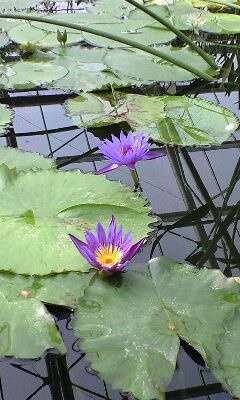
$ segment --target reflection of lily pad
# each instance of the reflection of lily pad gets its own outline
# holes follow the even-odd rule
[[[124,391],[129,391],[140,400],[163,399],[165,390],[170,382],[174,371],[179,347],[179,338],[183,339],[200,352],[216,376],[234,396],[240,397],[239,381],[240,363],[238,347],[239,343],[239,323],[240,285],[227,278],[218,270],[197,269],[189,265],[180,265],[164,257],[150,261],[150,274],[143,274],[138,272],[126,271],[122,276],[111,279],[96,277],[86,291],[84,297],[80,299],[75,313],[74,328],[80,338],[79,347],[86,351],[94,369],[115,387]]]
[[[15,168],[19,171],[23,171],[43,169],[49,169],[57,167],[54,160],[49,158],[45,158],[38,153],[34,153],[26,152],[16,149],[5,147],[0,147],[0,164],[5,164],[9,169]]]
[[[102,127],[113,124],[128,123],[129,129],[136,130],[144,130],[144,132],[151,134],[152,139],[158,142],[169,144],[175,144],[185,146],[207,144],[217,144],[221,143],[229,137],[238,127],[238,121],[232,112],[224,108],[204,100],[196,98],[190,98],[183,96],[176,96],[149,97],[131,94],[124,94],[116,92],[114,99],[111,95],[102,93],[98,94],[83,94],[73,99],[68,100],[65,104],[68,116],[72,118],[74,124],[88,128],[95,127]]]
[[[116,216],[117,223],[125,222],[124,227],[125,231],[132,230],[135,241],[146,236],[149,230],[148,224],[153,221],[148,215],[149,209],[145,206],[145,200],[138,195],[132,193],[131,189],[117,182],[110,182],[104,177],[95,176],[91,174],[82,174],[78,171],[62,172],[51,170],[32,172],[16,175],[15,170],[9,170],[4,164],[0,169],[0,228],[1,232],[0,241],[0,269],[2,270],[33,275],[45,275],[53,272],[74,271],[85,271],[89,269],[88,263],[77,251],[68,237],[68,232],[83,239],[86,228],[94,229],[97,221],[100,219],[106,227],[113,212]]]

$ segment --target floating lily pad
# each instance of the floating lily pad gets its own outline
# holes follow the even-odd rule
[[[80,14],[67,14],[67,21],[72,23],[84,25],[105,32],[140,42],[147,45],[164,43],[169,42],[177,36],[157,22],[153,20],[147,23],[143,19],[136,20],[118,19],[114,17],[110,18],[104,15]],[[31,21],[16,26],[9,30],[8,34],[11,39],[17,43],[26,44],[30,41],[36,46],[49,47],[60,46],[57,37],[57,30],[63,31],[65,27]],[[107,38],[95,35],[82,31],[81,32],[74,29],[66,28],[67,34],[67,45],[84,40],[94,45],[106,47],[127,47],[127,45]],[[66,14],[57,15],[51,14],[50,18],[60,22],[66,22]]]
[[[128,271],[121,275],[106,279],[96,275],[77,306],[73,328],[80,337],[79,345],[81,349],[86,351],[94,369],[116,388],[130,392],[140,400],[163,399],[165,390],[170,382],[175,368],[177,354],[179,349],[179,336],[200,352],[216,376],[234,396],[240,397],[238,378],[240,368],[238,346],[240,291],[240,285],[225,277],[217,270],[197,269],[189,265],[180,265],[164,257],[150,261],[151,275]]]
[[[47,169],[56,168],[56,165],[53,159],[44,157],[40,154],[36,153],[25,152],[20,150],[7,147],[0,147],[0,164],[5,164],[9,169],[15,168],[19,171],[23,171],[43,169]]]
[[[124,78],[112,72],[111,68],[107,67],[104,62],[104,58],[107,52],[112,50],[95,48],[89,49],[85,49],[78,46],[75,46],[71,48],[62,48],[57,50],[53,50],[52,54],[55,54],[55,59],[54,63],[68,69],[68,74],[61,79],[51,85],[52,87],[66,89],[76,91],[90,91],[110,89],[112,87],[117,88],[130,86],[138,83],[137,79]]]
[[[67,115],[71,117],[74,124],[88,128],[95,127],[101,127],[113,124],[127,123],[130,129],[135,131],[140,130],[150,134],[152,139],[158,142],[185,146],[209,144],[217,144],[221,143],[229,137],[238,127],[238,120],[231,111],[207,101],[197,98],[191,98],[184,96],[174,96],[150,97],[138,95],[115,92],[115,96],[108,94],[101,93],[97,94],[83,94],[73,99],[68,100],[65,104]]]
[[[71,309],[75,308],[78,299],[83,296],[85,290],[88,286],[89,282],[93,275],[93,273],[75,273],[71,272],[69,273],[40,277],[34,277],[5,273],[0,273],[1,295],[6,297],[7,301],[11,302],[18,301],[22,299],[36,299],[44,303],[66,307]]]
[[[176,3],[168,5],[151,5],[147,7],[158,15],[168,20],[179,30],[193,30],[194,25],[198,31],[208,32],[220,34],[224,34],[239,33],[240,29],[240,16],[236,14],[220,13],[212,13],[207,10],[200,10],[192,6],[190,2],[185,2],[181,3]],[[135,9],[130,12],[129,19],[134,20],[142,17],[146,22],[150,23],[153,19],[148,14],[144,14],[141,10]]]
[[[58,80],[63,77],[68,73],[68,70],[61,66],[54,65],[53,63],[47,62],[20,61],[18,62],[10,64],[11,69],[8,76],[8,82],[7,86],[10,88],[31,88],[42,85],[46,86],[51,83]]]
[[[165,60],[143,52],[131,50],[112,49],[112,51],[107,53],[104,59],[105,64],[110,68],[112,72],[124,79],[137,79],[139,84],[161,81],[186,81],[194,79],[195,77],[192,73],[181,68]],[[212,75],[215,73],[204,60],[196,53],[187,48],[177,48],[169,46],[162,46],[161,51],[166,55],[170,56],[179,61],[186,62],[188,59],[188,64],[197,69]]]
[[[9,36],[14,42],[25,45],[29,43],[29,42],[37,46],[42,47],[47,47],[47,48],[51,47],[60,46],[60,44],[57,38],[57,33],[45,30],[42,30],[35,27],[30,23],[25,23],[13,27],[13,28],[8,31]],[[79,42],[79,41],[83,40],[81,33],[75,30],[73,34],[68,32],[67,37],[67,41],[68,45]],[[65,30],[59,26],[57,27],[61,32]],[[49,25],[43,24],[47,27]]]
[[[34,358],[38,357],[47,349],[55,348],[61,353],[65,353],[65,348],[56,326],[53,318],[43,305],[42,302],[74,308],[79,297],[83,296],[85,290],[92,276],[92,273],[84,274],[71,273],[65,274],[53,275],[49,277],[30,277],[4,273],[0,273],[0,345],[0,355],[13,356],[20,358]]]
[[[0,32],[0,48],[5,47],[9,42],[9,38],[5,32]]]
[[[117,224],[124,222],[124,228],[126,232],[131,230],[136,241],[145,236],[151,230],[148,224],[155,221],[148,216],[149,208],[145,206],[145,199],[136,194],[128,187],[117,182],[110,182],[103,176],[95,176],[91,174],[83,174],[78,171],[64,172],[49,170],[16,174],[16,170],[10,170],[4,164],[0,169],[0,228],[1,232],[0,239],[0,270],[32,275],[46,275],[54,272],[73,271],[87,271],[90,267],[86,260],[80,255],[68,237],[69,232],[83,240],[86,228],[94,230],[99,219],[106,228],[112,215],[116,215]]]
[[[7,9],[5,10],[12,9],[22,9],[32,7],[36,5],[40,1],[32,0],[14,0],[11,5],[11,1],[7,0],[1,0],[0,5],[0,9]]]
[[[35,358],[40,356],[46,349],[55,348],[61,353],[65,353],[65,347],[59,334],[53,318],[39,301],[34,299],[27,299],[27,301],[22,299],[9,302],[3,294],[0,294],[0,355],[13,356],[20,358]]]

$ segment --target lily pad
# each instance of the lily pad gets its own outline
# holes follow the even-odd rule
[[[55,55],[55,59],[54,64],[62,66],[68,70],[68,74],[61,79],[48,86],[76,91],[90,91],[111,89],[111,87],[116,88],[131,86],[138,83],[137,79],[124,78],[112,72],[111,68],[107,67],[104,61],[104,58],[107,52],[112,50],[98,48],[86,49],[82,48],[79,46],[75,46],[71,48],[54,49],[52,53]]]
[[[20,358],[34,358],[38,357],[47,349],[55,348],[61,353],[65,353],[65,347],[56,326],[53,318],[44,306],[42,302],[74,308],[79,297],[83,296],[84,292],[92,277],[92,273],[82,274],[73,273],[53,275],[49,277],[30,277],[4,273],[0,273],[0,333],[0,355],[13,356]]]
[[[9,170],[4,164],[0,169],[0,228],[1,232],[0,241],[0,270],[32,275],[46,275],[54,272],[73,271],[85,271],[89,270],[89,264],[78,252],[68,237],[68,233],[73,234],[83,240],[86,227],[94,231],[98,219],[106,226],[114,212],[118,224],[125,220],[124,228],[126,232],[132,230],[135,242],[149,233],[148,223],[155,222],[148,216],[149,208],[145,206],[145,199],[136,194],[128,187],[117,182],[110,182],[103,176],[95,176],[91,174],[83,174],[78,171],[64,172],[49,170],[16,174],[15,170]]]
[[[195,77],[192,73],[181,68],[165,60],[140,51],[128,50],[114,49],[107,53],[104,59],[105,64],[110,68],[112,72],[123,79],[133,79],[137,80],[139,85],[140,84],[161,81],[188,81],[194,79]],[[168,46],[161,46],[161,51],[166,55],[170,56],[179,61],[186,62],[186,58],[188,60],[188,64],[197,69],[212,75],[215,73],[203,59],[196,53],[187,48],[179,48]]]
[[[0,273],[1,295],[5,296],[8,302],[18,301],[22,299],[35,299],[44,303],[66,307],[71,309],[75,308],[78,299],[83,296],[85,290],[88,286],[93,273],[76,273],[70,272],[70,273],[51,275],[52,276],[36,277],[6,273]]]
[[[8,32],[9,37],[15,42],[20,44],[25,45],[29,43],[36,45],[35,46],[51,48],[49,47],[61,46],[57,38],[57,33],[45,30],[42,30],[35,27],[30,23],[25,23],[23,24],[17,25],[12,28]],[[75,30],[73,34],[68,32],[67,37],[67,43],[68,45],[79,42],[79,41],[83,40],[81,33]],[[61,31],[65,29],[58,26],[57,28]],[[48,26],[47,23],[43,25]]]
[[[37,153],[32,153],[19,150],[7,147],[0,147],[0,164],[5,164],[9,169],[16,168],[17,171],[23,171],[43,169],[47,169],[56,168],[56,165],[53,159],[44,157]]]
[[[74,124],[88,128],[95,127],[101,127],[114,124],[128,124],[129,128],[136,131],[141,130],[150,134],[152,139],[157,142],[185,146],[209,144],[219,144],[226,140],[238,127],[238,120],[231,111],[207,101],[197,98],[191,98],[184,96],[174,96],[150,97],[132,94],[126,94],[115,92],[115,96],[108,94],[101,93],[97,94],[83,94],[73,99],[68,100],[65,104],[67,115],[71,117]]]
[[[79,347],[87,352],[87,356],[92,363],[92,368],[97,371],[115,388],[130,392],[137,398],[146,400],[155,399],[164,399],[164,392],[174,372],[179,346],[179,340],[176,334],[168,328],[169,322],[167,311],[160,305],[151,278],[137,272],[128,272],[119,277],[104,280],[96,276],[83,299],[80,299],[75,314],[73,325],[74,331],[80,336]]]
[[[188,265],[181,265],[165,258],[161,258],[150,261],[150,268],[155,285],[160,298],[164,303],[167,308],[172,310],[173,317],[172,321],[176,327],[176,333],[185,340],[198,351],[199,351],[217,378],[228,390],[233,396],[240,397],[240,389],[238,377],[240,372],[240,357],[238,349],[240,321],[239,317],[240,299],[240,285],[233,280],[225,277],[219,270],[197,269]]]
[[[61,353],[65,353],[65,347],[59,334],[53,318],[39,301],[34,299],[27,299],[27,302],[23,299],[12,301],[9,302],[3,294],[0,294],[0,355],[13,356],[20,358],[35,358],[40,356],[46,349],[55,348]]]
[[[7,129],[10,125],[12,123],[13,115],[13,111],[9,108],[6,106],[2,104],[0,104],[0,135],[1,135],[5,134]]]
[[[79,345],[81,349],[86,351],[94,369],[115,387],[124,391],[129,391],[140,400],[163,399],[165,390],[170,382],[175,368],[177,354],[179,349],[179,336],[200,352],[216,376],[234,396],[240,397],[238,378],[240,368],[238,347],[240,291],[239,284],[225,277],[219,270],[197,269],[189,265],[181,265],[164,257],[150,261],[150,274],[128,271],[120,276],[105,278],[96,275],[77,306],[73,325],[76,332],[80,337]]]
[[[9,38],[5,32],[0,32],[0,48],[5,47],[9,42]]]
[[[32,7],[36,5],[40,1],[32,0],[14,0],[13,4],[8,0],[1,0],[0,7],[0,9],[7,9],[5,10],[14,9],[22,9]]]
[[[8,75],[8,81],[7,88],[16,88],[20,89],[27,88],[31,88],[42,85],[46,86],[51,83],[58,80],[63,77],[68,73],[68,70],[61,66],[57,66],[50,62],[42,62],[24,61],[20,61],[15,63],[11,63],[10,66],[11,68]]]

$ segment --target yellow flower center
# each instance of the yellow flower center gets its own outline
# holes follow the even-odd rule
[[[109,246],[102,246],[97,249],[95,255],[97,262],[99,262],[102,266],[109,267],[109,268],[121,261],[122,257],[122,251],[118,248],[111,245]]]

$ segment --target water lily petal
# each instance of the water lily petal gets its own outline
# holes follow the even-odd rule
[[[98,222],[96,226],[96,230],[97,238],[99,242],[100,245],[106,245],[107,240],[106,238],[106,234],[104,229],[100,222]]]
[[[83,242],[79,239],[77,238],[73,235],[69,234],[69,236],[72,241],[78,250],[81,254],[89,263],[91,265],[95,267],[99,266],[98,265],[93,253],[92,253],[87,244]]]
[[[144,242],[145,240],[145,238],[142,239],[130,247],[129,251],[124,255],[124,259],[121,261],[125,262],[126,260],[130,261],[136,254],[137,253]]]
[[[112,216],[112,217],[109,224],[108,233],[107,244],[109,245],[113,245],[113,246],[115,245],[116,237],[116,221],[114,216]]]
[[[151,152],[153,153],[148,153],[143,156],[142,159],[143,160],[149,160],[154,159],[160,157],[166,156],[166,154],[161,152]]]
[[[95,175],[97,175],[105,173],[115,169],[120,165],[116,164],[108,164],[108,165],[99,170],[95,172]]]

